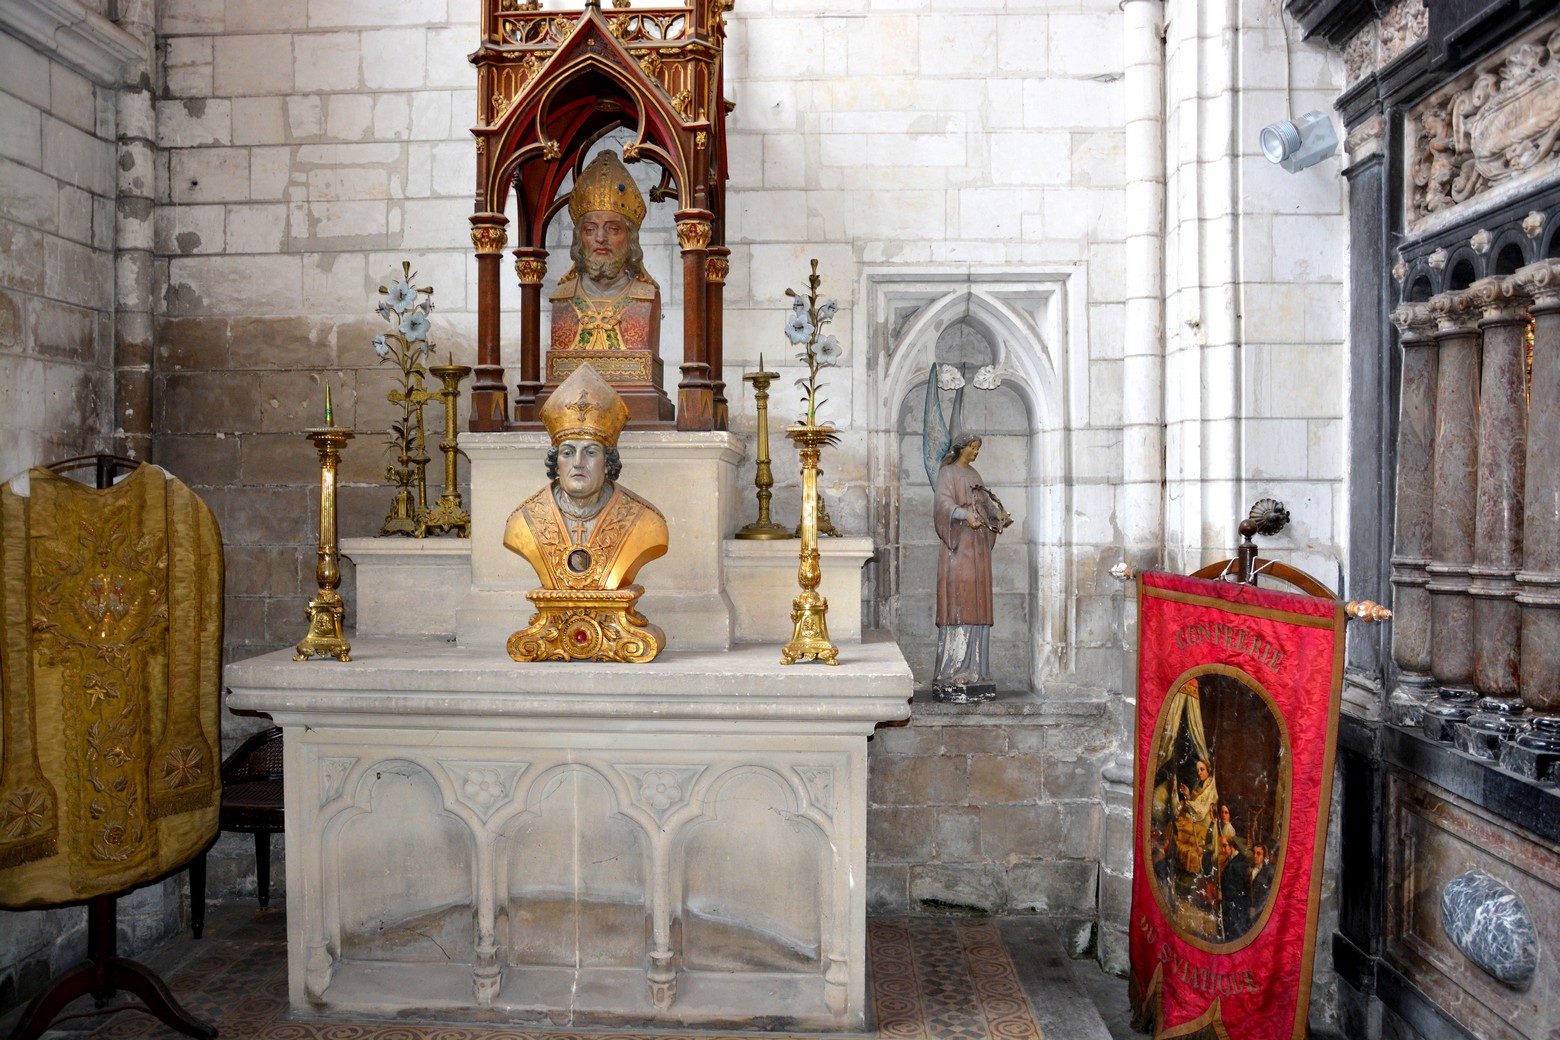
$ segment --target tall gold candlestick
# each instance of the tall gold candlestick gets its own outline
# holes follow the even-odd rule
[[[827,600],[816,592],[821,580],[820,554],[818,548],[818,503],[817,484],[818,464],[823,446],[834,441],[838,434],[832,427],[802,424],[786,428],[787,432],[798,445],[802,468],[802,517],[798,580],[802,591],[793,601],[791,616],[794,626],[792,638],[782,650],[781,664],[812,660],[838,665],[837,650],[829,640],[826,622]]]
[[[442,389],[436,393],[443,403],[445,424],[444,435],[439,446],[445,457],[445,471],[444,492],[440,495],[434,508],[420,515],[418,537],[424,536],[428,531],[441,530],[453,532],[460,537],[469,537],[471,520],[469,512],[465,510],[457,486],[457,466],[458,440],[456,406],[460,382],[473,371],[470,367],[452,364],[430,366],[428,371],[442,382]]]
[[[297,645],[294,661],[301,661],[316,657],[333,657],[342,662],[350,661],[350,647],[343,632],[344,604],[337,591],[341,579],[337,538],[337,515],[336,474],[345,442],[354,436],[353,431],[331,426],[309,430],[306,435],[316,445],[321,465],[320,523],[316,575],[319,587],[317,596],[308,603],[309,632]],[[333,421],[327,406],[327,422]]]
[[[737,531],[735,538],[764,540],[792,538],[793,534],[788,528],[772,521],[770,515],[773,480],[770,455],[767,415],[768,391],[771,382],[778,377],[778,373],[764,370],[761,354],[758,371],[744,374],[743,379],[754,384],[757,419],[757,448],[755,485],[757,489],[758,519]]]

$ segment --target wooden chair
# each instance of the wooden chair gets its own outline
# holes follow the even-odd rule
[[[270,867],[270,836],[284,830],[283,791],[283,731],[277,726],[250,737],[224,761],[221,771],[222,791],[219,825],[221,831],[254,833],[258,900],[261,909],[269,907]],[[206,857],[209,849],[192,862],[190,868],[192,932],[196,939],[203,936],[206,894]]]

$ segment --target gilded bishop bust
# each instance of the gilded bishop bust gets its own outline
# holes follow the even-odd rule
[[[552,441],[546,464],[550,483],[525,500],[508,520],[503,544],[529,561],[543,586],[527,595],[538,608],[528,628],[511,635],[507,648],[515,660],[601,660],[643,662],[654,659],[665,642],[664,633],[634,609],[644,589],[633,582],[642,565],[667,553],[668,531],[663,515],[652,505],[616,482],[622,466],[616,444],[630,413],[620,397],[589,363],[582,363],[547,400],[539,413]]]
[[[659,354],[660,290],[644,269],[639,234],[647,206],[635,182],[613,151],[602,151],[582,171],[570,195],[569,210],[575,226],[570,252],[573,265],[550,298],[552,302],[551,349],[591,351],[645,350]]]

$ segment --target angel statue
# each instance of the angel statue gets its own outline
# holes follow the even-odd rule
[[[991,555],[997,536],[1014,521],[972,465],[983,443],[978,435],[965,432],[953,438],[940,463],[935,482],[934,523],[940,542],[936,604],[938,642],[933,694],[936,701],[962,703],[995,699],[995,684],[990,681],[989,651],[993,614]]]

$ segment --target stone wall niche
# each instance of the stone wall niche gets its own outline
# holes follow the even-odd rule
[[[1080,271],[1072,268],[973,270],[962,267],[950,270],[868,270],[856,336],[869,347],[856,353],[859,384],[876,388],[869,403],[872,484],[896,491],[872,502],[874,536],[882,547],[869,601],[877,604],[878,616],[867,623],[893,630],[921,685],[930,681],[935,651],[935,590],[939,544],[932,523],[932,490],[923,461],[922,438],[928,378],[934,362],[961,371],[965,384],[959,428],[984,437],[977,469],[1016,520],[998,541],[994,557],[993,677],[1001,689],[1029,692],[1066,669],[1077,639],[1069,578],[1078,549],[1071,526],[1069,502],[1077,487],[1092,482],[1072,465],[1072,402],[1088,401],[1088,366],[1080,345],[1087,342]],[[939,390],[946,420],[955,395]]]
[[[502,945],[510,965],[532,965],[635,968],[643,959],[647,910],[645,899],[646,840],[643,830],[620,813],[615,792],[604,776],[584,766],[566,765],[551,771],[532,787],[531,805],[503,831],[504,865],[508,872],[502,911],[509,933]]]

